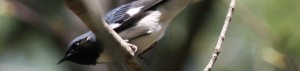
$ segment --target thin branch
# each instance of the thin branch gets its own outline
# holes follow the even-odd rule
[[[94,32],[96,36],[103,45],[105,46],[104,49],[106,49],[115,61],[119,62],[124,65],[126,69],[123,70],[136,71],[146,71],[145,67],[140,63],[138,59],[134,57],[134,51],[131,50],[132,45],[130,45],[126,42],[114,31],[110,28],[108,26],[102,19],[101,17],[103,14],[104,13],[100,11],[103,9],[98,9],[102,6],[99,6],[98,2],[94,0],[65,0],[65,3],[69,9],[70,8],[76,15],[78,15],[83,22]]]
[[[231,0],[227,15],[225,21],[221,32],[216,46],[214,50],[214,53],[213,53],[211,58],[209,62],[203,71],[210,71],[212,68],[218,57],[220,52],[221,52],[221,48],[223,41],[224,41],[227,28],[231,20],[232,15],[234,10],[235,4],[235,0]]]

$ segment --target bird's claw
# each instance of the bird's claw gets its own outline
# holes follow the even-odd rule
[[[137,50],[137,46],[129,43],[128,44],[133,52],[135,53]]]

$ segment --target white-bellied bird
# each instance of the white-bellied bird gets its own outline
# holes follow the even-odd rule
[[[151,45],[153,45],[160,40],[163,36],[168,25],[173,17],[179,13],[185,6],[184,4],[184,7],[179,7],[179,9],[172,9],[168,10],[167,8],[171,7],[173,6],[169,6],[168,2],[173,2],[171,1],[173,0],[137,0],[120,6],[112,10],[105,14],[103,18],[107,24],[125,40],[129,43],[133,44],[137,46],[137,50],[134,54],[141,55],[145,52],[151,48],[152,48]],[[64,57],[57,63],[59,64],[65,61],[71,61],[79,64],[88,65],[93,65],[99,63],[110,62],[112,61],[107,51],[105,51],[104,47],[97,44],[98,42],[96,37],[94,33],[90,31],[86,33],[77,37],[73,40],[71,41],[69,45],[66,53]]]

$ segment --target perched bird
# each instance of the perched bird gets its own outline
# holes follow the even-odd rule
[[[164,34],[165,31],[167,26],[168,26],[169,20],[165,21],[161,21],[162,14],[161,10],[158,10],[159,7],[169,1],[170,0],[137,0],[120,6],[112,10],[105,14],[103,18],[108,25],[112,28],[125,40],[129,43],[133,44],[137,46],[137,52],[134,54],[140,55],[147,51],[147,50],[151,48],[151,44],[152,45],[161,39]],[[90,31],[86,33],[77,37],[73,40],[71,41],[69,45],[66,53],[64,57],[57,63],[59,64],[65,61],[71,61],[75,63],[86,65],[93,65],[99,63],[107,62],[111,62],[112,61],[103,46],[101,46],[97,45],[98,41],[95,39],[97,39],[93,32]]]

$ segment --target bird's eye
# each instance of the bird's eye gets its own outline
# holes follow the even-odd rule
[[[81,42],[76,42],[72,45],[72,49],[77,50],[78,50],[81,45]]]
[[[67,56],[71,56],[72,53],[68,53]]]
[[[85,45],[89,43],[91,39],[90,37],[86,37],[84,41],[83,42],[82,40],[80,44]]]
[[[79,46],[81,44],[79,43],[75,43],[76,46]]]
[[[88,41],[92,38],[88,37],[87,36],[86,41]]]

